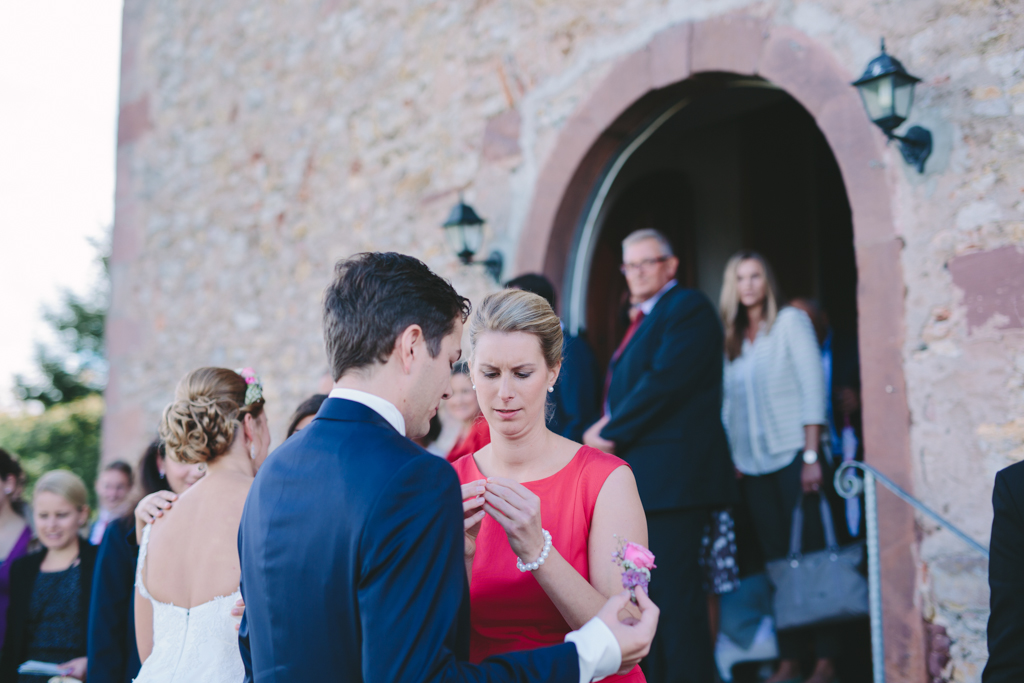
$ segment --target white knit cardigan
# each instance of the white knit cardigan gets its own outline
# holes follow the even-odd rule
[[[737,469],[746,474],[764,474],[776,471],[791,463],[799,449],[803,448],[805,441],[803,426],[822,425],[826,422],[826,394],[821,354],[810,319],[803,311],[787,306],[779,312],[771,329],[767,334],[760,334],[751,349],[748,345],[745,353],[753,353],[753,365],[756,406],[769,451],[764,457],[764,462],[736,462]],[[745,400],[745,397],[730,396],[730,373],[733,362],[726,359],[724,369],[724,383],[722,417],[730,441],[737,430],[730,406],[733,400]]]

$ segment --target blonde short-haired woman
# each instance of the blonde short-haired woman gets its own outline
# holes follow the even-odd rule
[[[825,494],[819,446],[826,413],[824,378],[821,355],[810,318],[801,310],[782,306],[769,263],[757,252],[742,251],[730,258],[725,270],[719,308],[725,330],[723,417],[735,467],[741,473],[740,488],[753,520],[757,539],[767,561],[785,557],[788,552],[792,513],[802,494]],[[835,626],[819,625],[809,629],[796,629],[778,632],[781,665],[768,682],[802,681],[798,662],[806,649],[813,649],[817,662],[809,683],[830,683],[835,679],[834,660],[839,653],[841,637]],[[816,514],[807,514],[806,539],[820,535]]]

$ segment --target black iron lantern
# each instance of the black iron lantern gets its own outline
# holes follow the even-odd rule
[[[474,256],[481,249],[483,241],[483,227],[485,222],[470,205],[466,204],[460,196],[459,202],[452,209],[448,218],[443,225],[449,242],[461,262],[466,265],[481,265],[494,280],[499,283],[503,267],[503,258],[500,252],[494,250],[487,259],[483,261],[474,260]]]
[[[868,116],[886,135],[889,139],[898,141],[902,155],[907,163],[915,166],[919,172],[924,173],[924,164],[932,150],[932,137],[929,131],[919,126],[911,127],[904,136],[898,136],[893,133],[909,116],[913,103],[915,86],[921,79],[909,74],[898,60],[886,54],[884,37],[881,42],[881,54],[870,62],[861,78],[852,83],[857,87]]]

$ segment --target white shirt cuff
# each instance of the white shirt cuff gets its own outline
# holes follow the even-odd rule
[[[579,659],[580,683],[587,683],[616,673],[621,665],[621,651],[615,636],[606,624],[599,617],[594,617],[581,628],[566,635],[565,642],[573,642],[576,646]]]

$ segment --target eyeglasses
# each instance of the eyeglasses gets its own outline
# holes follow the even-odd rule
[[[627,274],[631,272],[637,272],[650,269],[655,265],[667,261],[670,257],[668,256],[660,256],[662,257],[645,259],[638,262],[630,263],[625,263],[620,266],[620,273]]]

